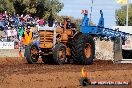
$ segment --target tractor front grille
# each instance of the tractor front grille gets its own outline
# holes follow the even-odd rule
[[[53,46],[54,32],[55,31],[49,30],[41,30],[39,31],[40,43],[40,48],[52,48]]]

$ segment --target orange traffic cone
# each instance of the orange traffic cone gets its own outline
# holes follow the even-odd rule
[[[22,51],[20,49],[19,53],[19,57],[22,57]]]

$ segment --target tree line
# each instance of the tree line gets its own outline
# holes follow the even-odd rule
[[[1,12],[6,10],[7,11],[11,13],[22,14],[31,14],[33,16],[37,16],[41,18],[44,17],[48,17],[51,13],[55,16],[57,16],[57,12],[58,14],[64,6],[65,5],[61,2],[58,1],[60,0],[0,0],[0,10]]]

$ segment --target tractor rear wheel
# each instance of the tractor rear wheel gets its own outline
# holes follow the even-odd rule
[[[73,63],[78,64],[79,61],[77,59],[77,50],[76,52],[77,48],[77,46],[76,48],[77,44],[78,38],[80,34],[81,33],[77,33],[73,38],[71,44],[71,58],[73,59]]]
[[[76,57],[76,60],[78,64],[83,64],[88,65],[92,64],[95,54],[95,42],[92,36],[88,35],[80,34],[79,35],[75,44],[74,47],[76,47],[74,53]]]
[[[39,50],[37,46],[34,44],[29,44],[29,45],[25,47],[26,59],[29,64],[33,64],[37,62],[39,57],[39,53],[38,55]]]
[[[59,44],[55,45],[55,46],[53,50],[53,58],[55,63],[61,65],[59,64],[64,64],[66,59],[66,46],[63,44]]]
[[[68,53],[71,53],[66,56],[67,58],[67,63],[73,64],[74,62],[73,56],[72,53],[73,50],[72,47],[73,49],[72,44],[73,38],[69,38],[66,46],[68,46],[66,47],[70,49]],[[69,55],[69,56],[68,57],[68,55]]]

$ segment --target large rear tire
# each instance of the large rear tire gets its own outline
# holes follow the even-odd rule
[[[73,56],[71,52],[73,51],[72,46],[72,44],[73,38],[69,38],[66,46],[68,46],[66,47],[70,49],[71,50],[67,53],[71,53],[69,54],[71,55],[68,54],[67,57],[67,63],[70,64],[68,63],[73,64],[74,62],[74,60],[72,56]],[[68,57],[68,55],[69,55],[69,56]]]
[[[93,61],[95,54],[95,42],[92,36],[88,35],[85,35],[80,33],[78,36],[77,40],[74,45],[75,48],[73,49],[75,49],[73,53],[77,63],[79,64],[88,65],[92,64],[93,62]]]
[[[66,46],[63,44],[59,44],[55,45],[55,46],[53,50],[53,57],[55,64],[59,64],[60,65],[65,63],[66,57]]]
[[[71,58],[73,59],[73,63],[78,64],[79,60],[78,62],[77,57],[76,55],[77,55],[76,49],[77,51],[77,47],[76,47],[79,35],[81,34],[79,33],[78,33],[73,37],[71,45]]]
[[[38,47],[34,44],[29,44],[29,45],[25,47],[26,59],[29,64],[33,64],[37,63],[39,56],[38,51],[39,53],[39,51]]]

